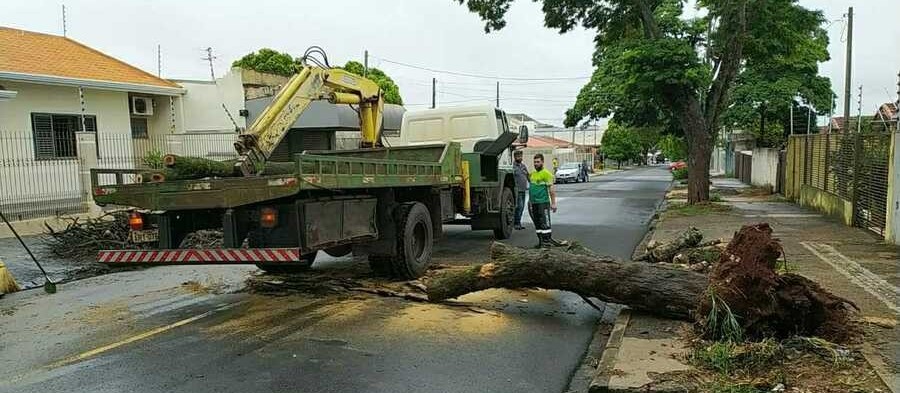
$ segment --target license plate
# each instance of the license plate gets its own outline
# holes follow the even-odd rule
[[[136,243],[144,243],[157,242],[159,239],[159,234],[158,229],[148,229],[146,230],[142,230],[132,231],[130,234],[131,242]]]

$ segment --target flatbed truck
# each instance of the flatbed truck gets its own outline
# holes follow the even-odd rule
[[[376,87],[370,95],[372,81],[340,70],[304,65],[250,128],[236,147],[240,155],[233,177],[210,177],[129,184],[128,178],[143,171],[132,169],[92,169],[92,197],[97,204],[133,207],[131,223],[134,234],[151,232],[158,241],[158,249],[99,250],[98,261],[110,265],[151,264],[255,264],[268,272],[290,272],[309,268],[319,250],[333,256],[366,255],[373,269],[407,280],[422,275],[430,263],[434,241],[441,236],[444,224],[465,224],[476,230],[492,230],[497,239],[507,239],[511,234],[516,203],[512,168],[503,165],[513,144],[527,141],[527,133],[510,133],[504,111],[490,107],[470,107],[406,113],[399,136],[380,136],[381,92]],[[301,102],[309,97],[328,97],[331,102],[358,104],[363,137],[359,150],[299,151],[293,157],[291,174],[270,175],[258,169],[303,110],[297,109],[298,94]],[[181,248],[183,240],[195,230],[223,228],[222,248],[200,249]],[[266,116],[278,125],[259,125]],[[339,77],[340,85],[328,82]],[[401,147],[383,143],[392,140]]]

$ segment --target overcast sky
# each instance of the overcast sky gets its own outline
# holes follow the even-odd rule
[[[213,47],[215,74],[222,75],[234,59],[263,46],[298,55],[313,44],[325,48],[333,65],[352,59],[361,60],[364,49],[370,52],[370,65],[383,69],[398,82],[404,100],[412,109],[430,106],[432,76],[438,79],[438,103],[447,105],[463,102],[493,102],[496,79],[456,76],[392,63],[397,62],[438,70],[506,78],[570,78],[563,80],[541,81],[502,80],[500,88],[501,106],[509,112],[524,112],[548,123],[559,124],[586,78],[591,73],[592,31],[578,30],[562,35],[544,27],[540,5],[526,0],[515,2],[508,15],[506,29],[485,35],[482,22],[454,0],[334,0],[325,2],[308,0],[256,0],[251,2],[232,0],[166,0],[144,1],[103,0],[68,0],[66,4],[68,37],[156,74],[157,66],[157,44],[162,46],[162,77],[182,79],[209,79],[209,67],[203,59],[206,47]],[[828,27],[832,60],[821,66],[821,73],[829,77],[838,96],[838,112],[842,106],[845,23],[843,17],[849,5],[855,8],[853,91],[863,84],[863,113],[872,113],[879,103],[897,99],[897,74],[900,69],[900,7],[897,0],[800,0],[807,7],[822,9],[833,23]],[[0,4],[0,25],[62,35],[61,1],[3,0]],[[854,96],[852,113],[856,113],[856,100]]]

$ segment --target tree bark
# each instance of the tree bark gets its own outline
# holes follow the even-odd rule
[[[580,249],[563,250],[557,249],[547,250],[523,249],[495,242],[490,249],[493,262],[462,269],[448,269],[441,271],[426,282],[428,298],[432,301],[439,301],[490,288],[522,288],[537,287],[570,291],[588,297],[595,297],[604,301],[627,305],[633,309],[665,317],[689,320],[708,285],[706,276],[694,272],[665,265],[636,262],[623,262],[610,257],[597,256]]]
[[[793,274],[779,274],[775,267],[781,252],[781,244],[774,238],[767,223],[743,226],[721,254],[709,276],[670,265],[619,261],[610,257],[599,256],[580,246],[547,250],[519,248],[495,242],[491,248],[492,262],[464,268],[452,268],[440,270],[424,280],[428,301],[439,301],[490,288],[540,288],[570,291],[585,297],[595,297],[607,302],[623,304],[640,311],[659,316],[694,321],[706,337],[720,339],[728,316],[732,313],[745,337],[757,338],[770,337],[784,338],[796,335],[815,335],[836,341],[844,341],[853,336],[853,327],[849,323],[852,303],[830,293],[804,277]]]

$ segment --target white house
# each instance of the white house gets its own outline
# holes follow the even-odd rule
[[[171,81],[158,77],[69,38],[0,26],[0,208],[15,219],[83,209],[82,202],[86,202],[85,172],[93,166],[134,168],[151,152],[183,153],[194,150],[210,155],[233,154],[232,144],[236,134],[235,129],[247,127],[243,112],[244,98],[239,75],[232,72],[215,81]]]

